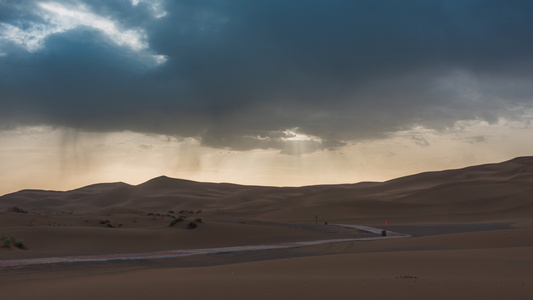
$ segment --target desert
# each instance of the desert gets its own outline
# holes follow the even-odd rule
[[[533,201],[533,157],[520,157],[509,161],[451,170],[423,173],[384,182],[366,182],[353,184],[286,187],[247,186],[224,183],[201,183],[162,176],[136,186],[120,183],[97,184],[65,192],[55,191],[24,190],[0,197],[0,235],[22,242],[20,248],[12,244],[0,248],[1,287],[4,295],[11,299],[71,299],[91,299],[177,297],[217,299],[530,299],[533,295]],[[186,255],[121,259],[130,255],[182,250],[191,253],[199,249],[224,249],[217,252]],[[318,244],[264,249],[245,248],[251,246],[291,245],[311,241],[326,241]],[[388,232],[388,236],[373,232],[338,225],[363,225]],[[97,258],[91,261],[54,262],[53,258]],[[393,239],[395,233],[407,235]],[[244,247],[241,251],[226,250]]]
[[[444,299],[521,300],[533,298],[533,1],[519,0],[388,0],[313,1],[305,0],[113,0],[0,0],[0,299],[310,299]]]

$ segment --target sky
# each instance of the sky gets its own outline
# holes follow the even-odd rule
[[[0,0],[0,194],[31,188],[63,190],[99,182],[123,181],[134,185],[161,175],[202,181],[284,186],[386,180],[414,173],[502,161],[532,153],[533,81],[533,2],[525,0],[282,0],[115,0],[27,1]]]

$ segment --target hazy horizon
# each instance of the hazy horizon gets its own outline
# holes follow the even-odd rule
[[[533,144],[531,128],[533,117],[532,84],[533,44],[530,31],[533,21],[533,2],[492,0],[384,1],[190,1],[144,0],[0,1],[0,195],[27,188],[64,190],[98,182],[123,181],[134,185],[160,175],[202,181],[281,186],[381,181],[421,172],[458,168],[530,155]]]
[[[96,184],[115,183],[123,183],[135,186],[160,177],[165,177],[180,180],[187,180],[202,183],[226,183],[240,185],[275,187],[302,187],[318,185],[332,185],[353,184],[365,182],[383,182],[408,176],[429,172],[436,172],[476,166],[478,165],[465,165],[452,168],[448,168],[436,170],[424,170],[417,172],[379,180],[364,180],[349,182],[320,182],[320,181],[297,185],[271,184],[254,183],[253,181],[247,182],[235,182],[220,180],[200,179],[175,177],[164,174],[157,175],[146,179],[140,179],[136,181],[117,180],[113,181],[91,182],[75,181],[76,183],[70,183],[70,185],[60,184],[38,187],[26,187],[4,193],[0,192],[0,196],[24,190],[39,190],[64,191],[73,190]],[[488,162],[479,165],[497,163],[501,163],[512,159],[507,159],[507,160],[495,162]]]

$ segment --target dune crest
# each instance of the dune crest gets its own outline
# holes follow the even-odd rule
[[[461,169],[422,173],[382,182],[294,187],[277,187],[249,186],[226,183],[204,183],[161,176],[135,186],[122,183],[107,183],[95,184],[69,191],[52,191],[24,190],[0,197],[0,211],[16,205],[32,211],[58,211],[62,210],[101,211],[122,209],[129,210],[154,210],[165,207],[170,210],[199,209],[210,212],[224,212],[268,219],[303,219],[315,214],[330,211],[330,216],[340,218],[360,218],[370,220],[387,216],[398,221],[408,217],[440,218],[444,215],[470,220],[495,219],[502,220],[527,217],[533,210],[533,204],[530,200],[533,196],[533,157],[519,157],[505,162],[468,167]]]

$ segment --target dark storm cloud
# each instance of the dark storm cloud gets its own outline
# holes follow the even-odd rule
[[[459,120],[481,119],[493,122],[500,116],[513,117],[511,108],[531,105],[533,5],[530,1],[465,0],[461,1],[309,1],[231,1],[214,0],[210,1],[158,1],[167,13],[162,19],[154,17],[154,2],[144,1],[135,6],[129,1],[85,1],[87,10],[114,21],[124,30],[142,28],[146,34],[146,48],[141,51],[108,42],[110,37],[88,25],[49,35],[38,51],[22,51],[17,43],[0,41],[0,70],[1,119],[4,124],[54,124],[92,130],[128,130],[199,137],[205,145],[243,150],[258,148],[276,148],[289,155],[287,128],[316,137],[304,143],[306,149],[330,149],[342,146],[344,142],[385,137],[389,133],[419,125],[437,129],[452,125]],[[0,22],[23,28],[46,20],[33,3],[22,5],[0,0]],[[165,55],[168,60],[162,64],[147,63],[151,55]]]

